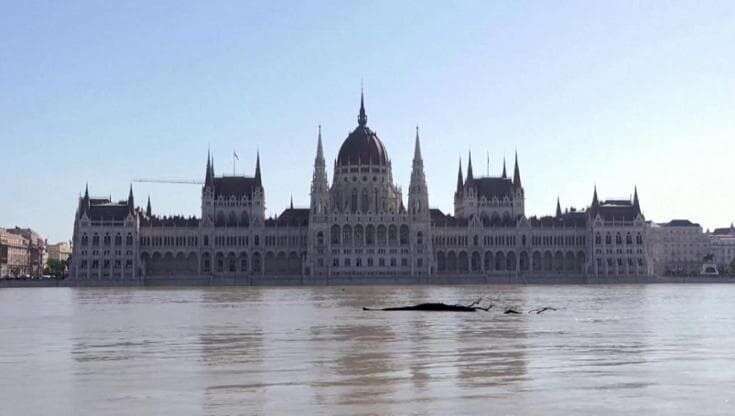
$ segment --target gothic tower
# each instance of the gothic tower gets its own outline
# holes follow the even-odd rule
[[[325,161],[323,151],[321,124],[318,128],[318,136],[317,151],[314,163],[314,168],[311,186],[311,202],[310,206],[312,215],[322,215],[326,214],[329,197],[329,187],[325,165]]]
[[[424,171],[423,163],[420,146],[419,129],[417,125],[416,129],[415,146],[409,189],[408,202],[409,212],[415,221],[429,221],[428,193]]]

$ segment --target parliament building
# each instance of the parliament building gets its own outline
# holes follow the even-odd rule
[[[74,221],[73,251],[70,269],[71,278],[82,280],[136,280],[194,277],[252,282],[262,279],[316,280],[409,278],[429,282],[438,277],[444,282],[466,278],[570,276],[650,276],[653,272],[648,239],[649,224],[642,213],[636,189],[632,200],[600,200],[595,189],[588,209],[562,211],[558,200],[554,216],[528,217],[525,212],[525,195],[517,155],[510,175],[504,165],[500,176],[476,176],[470,155],[464,172],[459,164],[452,216],[431,207],[417,128],[408,195],[404,198],[401,187],[394,182],[391,158],[376,132],[370,128],[362,96],[356,127],[344,140],[334,163],[331,184],[328,177],[320,129],[316,146],[309,208],[288,208],[275,218],[265,217],[266,196],[258,154],[253,176],[217,176],[212,158],[208,154],[201,195],[201,217],[156,216],[149,199],[145,208],[137,207],[131,187],[127,200],[91,197],[87,188],[79,199]]]

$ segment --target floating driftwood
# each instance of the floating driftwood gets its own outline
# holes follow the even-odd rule
[[[504,312],[504,314],[520,314],[522,313],[512,308],[506,308]]]
[[[557,309],[552,307],[543,307],[535,309],[529,311],[528,314],[533,313],[540,314],[547,311],[557,311]]]
[[[425,303],[409,306],[382,308],[371,308],[363,307],[363,311],[425,311],[448,312],[474,312],[479,310],[484,311],[489,311],[493,306],[492,304],[486,307],[479,306],[481,299],[467,305],[451,305],[443,303]]]

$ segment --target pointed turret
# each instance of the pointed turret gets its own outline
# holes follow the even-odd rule
[[[213,176],[214,178],[213,169],[211,156],[211,152],[208,148],[207,163],[205,177],[205,187],[210,186],[213,184]]]
[[[514,171],[513,184],[515,188],[522,188],[518,159],[517,151],[515,154]]]
[[[468,156],[467,176],[466,180],[466,184],[471,185],[474,179],[472,166],[471,151],[469,151]]]
[[[361,87],[361,91],[360,108],[358,118],[358,124],[361,126],[366,126],[367,122],[367,118],[364,105],[364,94],[362,89]]]
[[[419,135],[419,126],[416,126],[415,146],[414,155],[414,163],[417,161],[422,161],[422,157],[421,153]]]
[[[292,194],[291,193],[290,200],[290,209],[292,210],[294,209],[293,198]]]
[[[597,190],[596,186],[595,184],[594,189],[593,198],[591,206],[592,216],[596,215],[596,212],[599,207],[599,202]]]
[[[560,205],[560,201],[559,197],[557,197],[556,212],[556,218],[560,218],[562,215],[561,207]]]
[[[127,205],[130,212],[134,212],[133,211],[135,207],[134,204],[134,200],[132,184],[130,184],[129,194],[128,196]]]
[[[415,218],[421,218],[427,221],[429,217],[428,202],[428,193],[423,166],[423,162],[420,148],[419,127],[416,127],[415,146],[409,189],[408,202],[410,212],[415,215],[420,214]]]
[[[84,195],[81,201],[80,217],[86,212],[88,211],[90,204],[90,200],[88,188],[88,184],[89,183],[85,184],[85,190]]]
[[[262,188],[262,181],[260,163],[259,151],[258,150],[256,157],[256,165],[254,178],[257,186],[261,188]]]
[[[326,170],[323,149],[321,124],[318,127],[318,133],[317,148],[311,185],[311,194],[310,207],[312,213],[323,213],[328,204],[329,196],[329,188]]]
[[[464,184],[463,177],[461,159],[460,157],[459,164],[458,175],[456,193],[459,194],[463,189]]]
[[[634,189],[633,206],[637,214],[641,214],[641,210],[639,202],[638,194],[637,190],[637,186],[635,186]]]
[[[146,216],[150,218],[151,216],[152,218],[152,209],[151,205],[150,196],[148,196],[147,201],[146,212]]]
[[[507,178],[506,161],[504,156],[503,161],[503,168],[502,172],[501,177],[505,179],[506,178]]]
[[[320,163],[323,166],[325,162],[323,152],[322,136],[322,132],[321,125],[319,125],[318,128],[318,137],[317,152],[315,160],[316,163]]]

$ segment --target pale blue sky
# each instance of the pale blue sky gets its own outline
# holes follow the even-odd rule
[[[260,148],[269,215],[282,211],[293,193],[296,206],[307,206],[318,123],[323,125],[326,158],[333,159],[346,135],[356,125],[360,80],[364,79],[369,123],[385,143],[393,162],[394,176],[407,191],[415,125],[420,125],[431,205],[450,212],[458,159],[472,149],[475,171],[485,172],[485,152],[490,151],[492,174],[498,174],[504,154],[511,162],[514,149],[518,148],[529,215],[552,214],[558,194],[564,206],[587,206],[596,182],[602,198],[629,196],[637,183],[644,212],[649,219],[691,218],[706,227],[725,226],[735,219],[735,58],[735,2],[683,2],[673,1],[455,2],[275,2],[83,1],[75,2],[25,1],[0,4],[0,140],[4,170],[0,206],[0,225],[30,225],[54,241],[70,238],[78,194],[88,180],[91,194],[125,198],[132,177],[177,177],[202,179],[208,144],[215,152],[217,173],[232,173],[232,148],[241,155],[238,170],[252,173],[256,149]],[[200,190],[197,186],[134,184],[135,196],[141,206],[150,193],[155,211],[162,214],[199,214]]]

